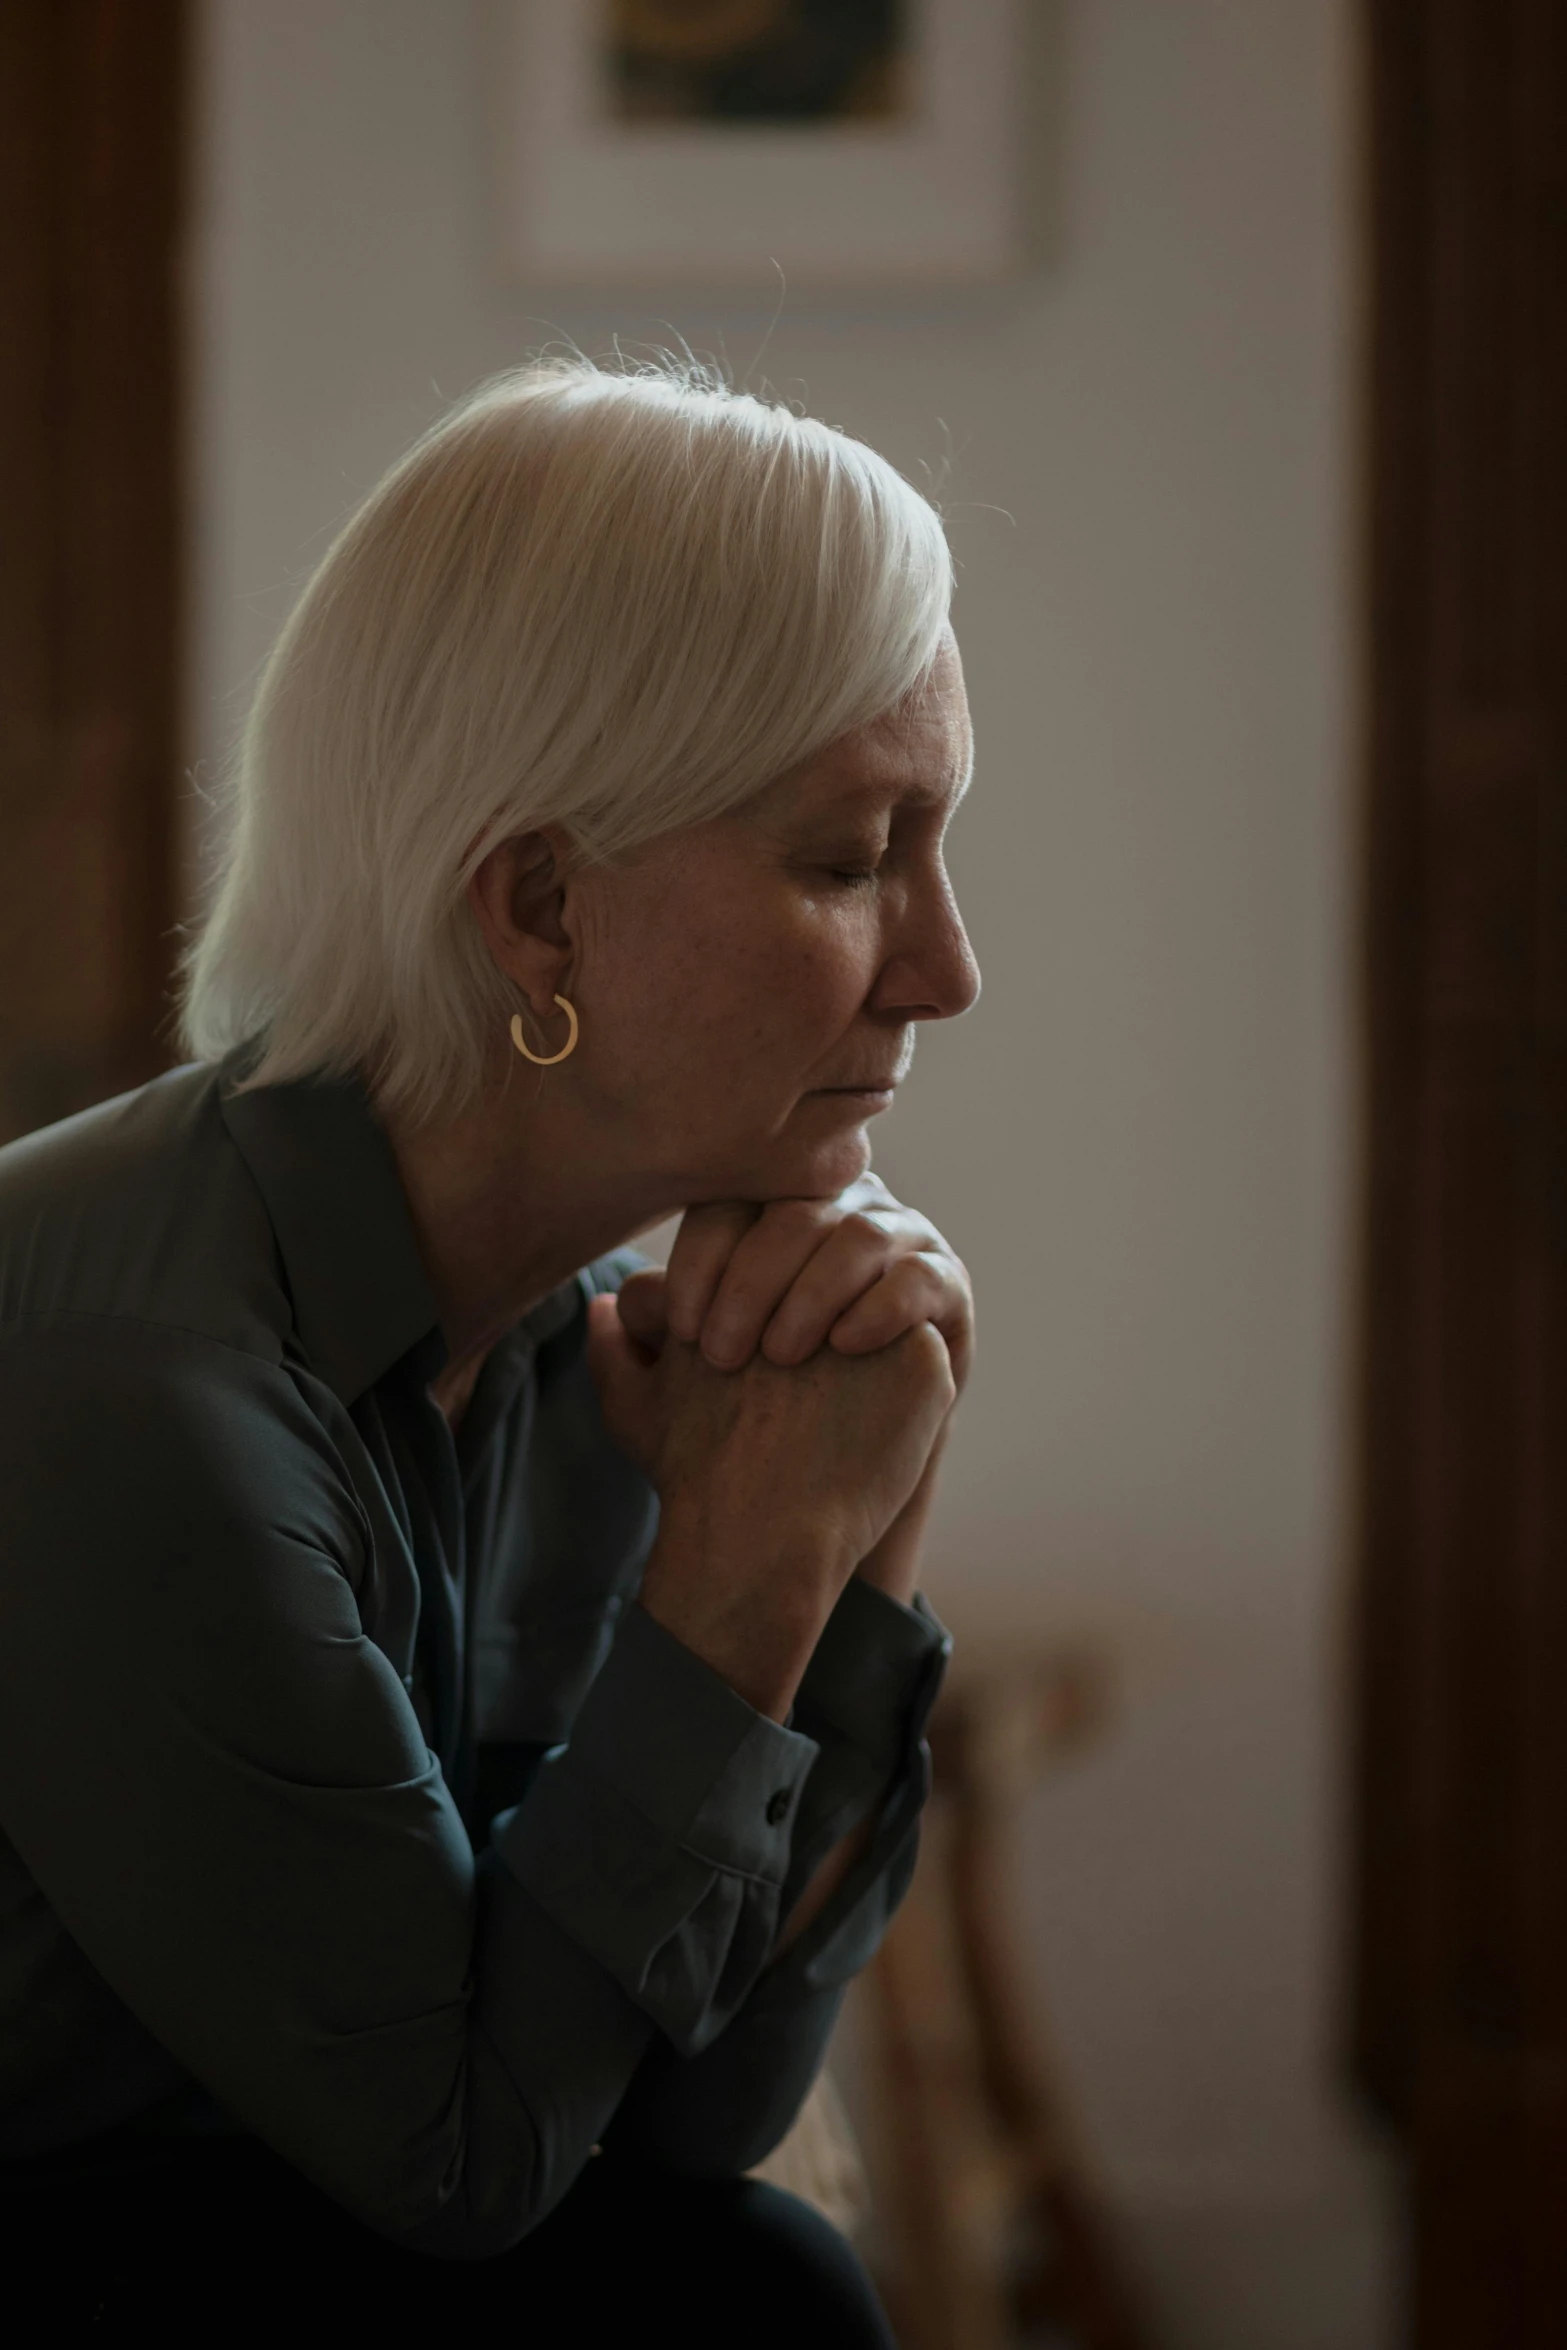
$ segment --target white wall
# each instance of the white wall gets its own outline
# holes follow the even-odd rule
[[[1343,1512],[1350,1059],[1349,987],[1351,83],[1347,0],[1039,0],[1038,266],[1014,289],[891,307],[786,305],[764,371],[910,468],[953,454],[948,495],[963,572],[958,617],[978,726],[979,785],[954,834],[954,870],[987,981],[975,1015],[922,1044],[922,1073],[880,1147],[883,1170],[945,1225],[976,1274],[983,1350],[949,1469],[930,1586],[957,1625],[1002,1611],[1101,1629],[1123,1663],[1117,1733],[1030,1805],[1025,1906],[1086,2128],[1140,2251],[1170,2341],[1215,2350],[1371,2350],[1384,2265],[1377,2178],[1329,2087],[1339,1757],[1334,1642]],[[668,320],[746,366],[774,299],[762,266],[754,316],[653,293],[608,310],[506,286],[487,258],[481,10],[470,0],[208,0],[203,204],[194,267],[198,447],[193,755],[210,768],[295,582],[348,504],[449,396],[563,328],[591,345]]]

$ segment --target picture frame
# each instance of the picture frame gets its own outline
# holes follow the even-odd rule
[[[497,0],[498,220],[506,272],[529,286],[700,288],[733,292],[918,289],[1001,281],[1022,266],[1020,0],[718,0]],[[839,48],[822,71],[822,40],[788,46],[815,10]]]

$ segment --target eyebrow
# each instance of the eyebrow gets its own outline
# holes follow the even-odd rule
[[[799,813],[830,815],[846,808],[856,811],[879,809],[893,803],[933,808],[948,804],[955,811],[968,795],[973,779],[972,759],[956,786],[932,786],[916,781],[864,781],[844,785],[817,801],[814,796],[803,803],[796,802]]]

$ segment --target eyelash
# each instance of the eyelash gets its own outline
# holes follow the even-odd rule
[[[833,878],[844,886],[852,888],[864,888],[873,884],[878,876],[874,868],[863,869],[828,868]]]

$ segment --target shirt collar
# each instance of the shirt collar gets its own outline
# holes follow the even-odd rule
[[[311,1079],[235,1092],[248,1052],[242,1047],[220,1067],[219,1112],[262,1197],[283,1259],[299,1341],[310,1362],[345,1405],[351,1405],[406,1356],[423,1384],[435,1378],[447,1360],[447,1349],[391,1146],[363,1088],[353,1079]],[[523,1367],[537,1349],[569,1324],[594,1286],[586,1272],[543,1297],[492,1351],[503,1361]]]
[[[436,1308],[389,1142],[361,1086],[352,1080],[309,1079],[237,1092],[231,1089],[244,1053],[224,1062],[219,1087],[220,1113],[261,1194],[284,1262],[299,1340],[307,1358],[345,1405],[351,1405],[412,1349],[421,1348],[418,1370],[427,1382],[447,1360]]]

